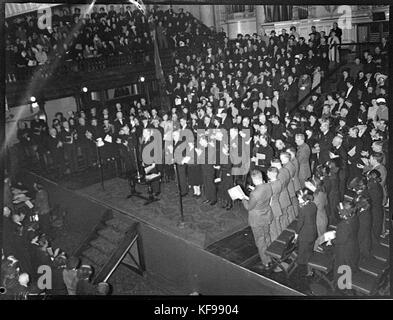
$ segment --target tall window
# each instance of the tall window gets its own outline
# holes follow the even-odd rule
[[[287,21],[292,19],[292,6],[286,5],[265,5],[264,7],[266,19],[267,22]]]
[[[304,5],[302,6],[298,6],[298,9],[299,19],[307,19],[308,17],[308,8],[309,10],[308,6]]]
[[[245,13],[245,14],[254,12],[254,5],[227,5],[226,8],[228,14]]]
[[[230,8],[231,13],[245,12],[246,8],[246,6],[244,5],[231,5],[231,10]]]

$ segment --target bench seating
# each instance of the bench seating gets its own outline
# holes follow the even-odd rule
[[[288,243],[290,240],[294,235],[294,233],[288,230],[283,230],[279,236],[279,237],[275,240],[284,244],[288,244]]]
[[[333,267],[333,257],[330,253],[326,252],[314,252],[310,258],[308,264],[309,269],[313,272],[315,276],[323,280],[328,284],[332,291],[335,291],[333,280],[331,274]]]
[[[296,219],[290,223],[285,229],[293,233],[297,232],[296,231],[297,225],[297,221]]]
[[[389,248],[389,241],[390,237],[388,236],[384,237],[381,237],[380,239],[380,243],[381,245]]]
[[[354,273],[352,276],[352,288],[357,294],[364,295],[371,295],[375,294],[376,291],[378,286],[379,279],[376,277],[370,274],[366,273],[362,271],[361,271]]]
[[[389,264],[380,260],[379,260],[374,257],[371,257],[366,259],[362,259],[359,263],[359,269],[363,272],[373,276],[379,278],[389,266]]]
[[[373,248],[372,253],[375,258],[382,261],[383,262],[388,262],[389,258],[389,247],[383,246],[384,245],[380,245]]]

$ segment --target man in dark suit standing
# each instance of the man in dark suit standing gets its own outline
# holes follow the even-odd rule
[[[252,230],[257,248],[264,268],[268,268],[270,257],[266,256],[265,252],[271,242],[270,231],[270,225],[274,219],[270,205],[270,200],[272,196],[272,190],[271,185],[264,183],[261,172],[257,170],[253,170],[251,173],[251,178],[255,188],[250,194],[249,200],[245,199],[241,199],[246,210],[248,210],[248,220]]]
[[[116,137],[119,133],[120,129],[126,125],[127,123],[125,119],[123,117],[123,113],[120,111],[119,110],[116,114],[116,120],[114,122],[114,133]]]
[[[353,79],[348,77],[346,81],[347,90],[346,91],[345,95],[345,99],[348,99],[352,101],[356,101],[358,100],[357,96],[357,92],[355,86],[354,88],[354,83]]]
[[[333,131],[332,133],[329,128],[330,124],[331,123],[327,120],[323,122],[322,122],[320,126],[320,130],[321,132],[319,140],[319,144],[316,149],[317,151],[319,150],[318,154],[317,152],[318,158],[318,164],[324,164],[330,159],[329,152],[332,145],[332,141],[334,137]]]
[[[203,179],[205,190],[205,195],[206,199],[203,203],[210,203],[213,207],[217,202],[217,194],[216,187],[214,183],[215,168],[214,170],[215,161],[213,161],[216,156],[216,150],[209,147],[211,143],[215,144],[215,140],[211,138],[212,132],[212,121],[209,116],[205,115],[204,124],[203,128],[206,133],[201,139],[199,145],[204,148],[205,156],[205,161],[202,165],[202,169]]]
[[[130,188],[131,196],[137,193],[135,188],[136,186],[135,178],[141,177],[142,173],[137,151],[139,148],[138,143],[138,139],[134,140],[132,135],[130,135],[130,131],[128,126],[124,126],[124,127],[120,129],[118,137],[116,139],[116,143],[118,146],[119,154],[123,162],[124,166],[125,174],[128,180]]]
[[[50,133],[47,139],[47,143],[46,144],[54,165],[57,170],[57,175],[58,177],[62,177],[66,169],[65,165],[64,154],[63,145],[60,139],[57,135],[57,133],[56,129],[52,128],[51,128],[49,132]]]
[[[173,132],[174,145],[173,150],[174,160],[176,164],[177,170],[178,180],[180,191],[182,197],[186,196],[188,193],[187,169],[187,163],[189,163],[185,157],[187,156],[186,148],[184,148],[184,144],[182,136],[182,130],[187,130],[186,120],[183,116],[180,120],[181,127],[177,130]],[[179,153],[180,147],[183,148],[182,153]]]
[[[347,125],[350,127],[354,126],[358,124],[358,115],[360,110],[360,106],[357,99],[356,100],[351,100],[349,97],[345,102],[346,107],[347,105],[348,113],[346,117],[347,121]]]
[[[63,128],[60,134],[61,140],[64,147],[64,152],[65,156],[68,160],[69,164],[69,168],[71,173],[75,173],[76,172],[78,163],[77,162],[76,146],[75,139],[75,132],[70,129],[69,124],[66,120],[64,123],[63,121]]]
[[[284,91],[283,89],[285,104],[286,108],[286,112],[290,112],[294,107],[296,104],[298,100],[298,89],[295,83],[292,75],[288,76],[288,83],[284,85]]]
[[[361,169],[356,166],[361,160],[361,153],[363,150],[363,144],[362,139],[358,137],[359,128],[355,126],[349,129],[349,134],[345,142],[345,147],[348,157],[347,161],[348,169],[348,181],[350,181],[356,177],[361,177]]]
[[[228,110],[226,109],[224,109],[220,114],[219,116],[221,116],[221,127],[225,129],[229,132],[230,128],[234,127],[233,126],[233,119],[231,114],[228,114]]]
[[[78,120],[78,126],[76,127],[77,137],[77,144],[80,148],[82,154],[85,159],[87,166],[90,167],[92,166],[93,162],[92,163],[94,149],[92,148],[86,135],[88,128],[85,122],[85,118],[80,117]]]

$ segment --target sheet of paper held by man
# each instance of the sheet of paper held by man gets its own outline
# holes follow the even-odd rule
[[[245,194],[242,189],[239,185],[236,186],[228,190],[228,192],[232,200],[236,200],[240,199],[240,200],[244,199],[249,200],[249,199]]]

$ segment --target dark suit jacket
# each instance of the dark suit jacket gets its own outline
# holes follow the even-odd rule
[[[299,214],[297,224],[296,232],[298,235],[298,242],[304,241],[308,242],[309,241],[314,241],[317,237],[316,219],[317,211],[317,207],[314,202],[310,202],[302,206],[299,206]]]
[[[346,99],[350,99],[353,103],[356,103],[357,99],[358,101],[357,94],[357,89],[353,86],[350,92],[349,91],[349,95],[348,92],[349,88],[346,88],[345,93],[345,97]],[[348,93],[348,97],[347,95]]]
[[[225,129],[229,131],[233,126],[233,119],[231,114],[230,113],[228,113],[222,125]],[[227,111],[229,112],[229,110]]]
[[[347,161],[351,163],[348,165],[356,166],[359,162],[360,161],[363,144],[362,139],[358,138],[348,138],[345,144],[345,148],[348,155]],[[351,157],[348,153],[353,147],[357,147],[355,149],[355,154],[352,156]]]
[[[53,154],[60,152],[62,152],[63,149],[61,148],[57,148],[57,146],[60,140],[60,139],[57,135],[54,139],[52,136],[48,136],[46,141],[46,145],[49,151]]]
[[[324,164],[327,162],[326,161],[330,160],[329,153],[330,150],[332,146],[332,141],[334,137],[334,134],[330,131],[328,131],[328,133],[324,135],[323,133],[320,134],[320,138],[318,142],[320,147],[319,160],[319,164]]]
[[[359,257],[359,253],[358,234],[359,224],[358,217],[355,215],[347,220],[342,220],[338,223],[336,233],[336,238],[332,242],[335,247],[335,263],[336,269],[341,265],[346,265],[351,266],[352,270],[356,270],[357,265]]]
[[[114,130],[116,135],[118,134],[121,128],[127,124],[128,124],[126,120],[125,119],[121,119],[123,120],[123,124],[122,125],[118,119],[116,119],[113,124],[114,126]]]
[[[330,153],[331,151],[334,155],[339,156],[340,163],[342,168],[345,170],[347,163],[348,155],[346,150],[343,145],[338,148],[338,149],[334,147],[330,149]]]

